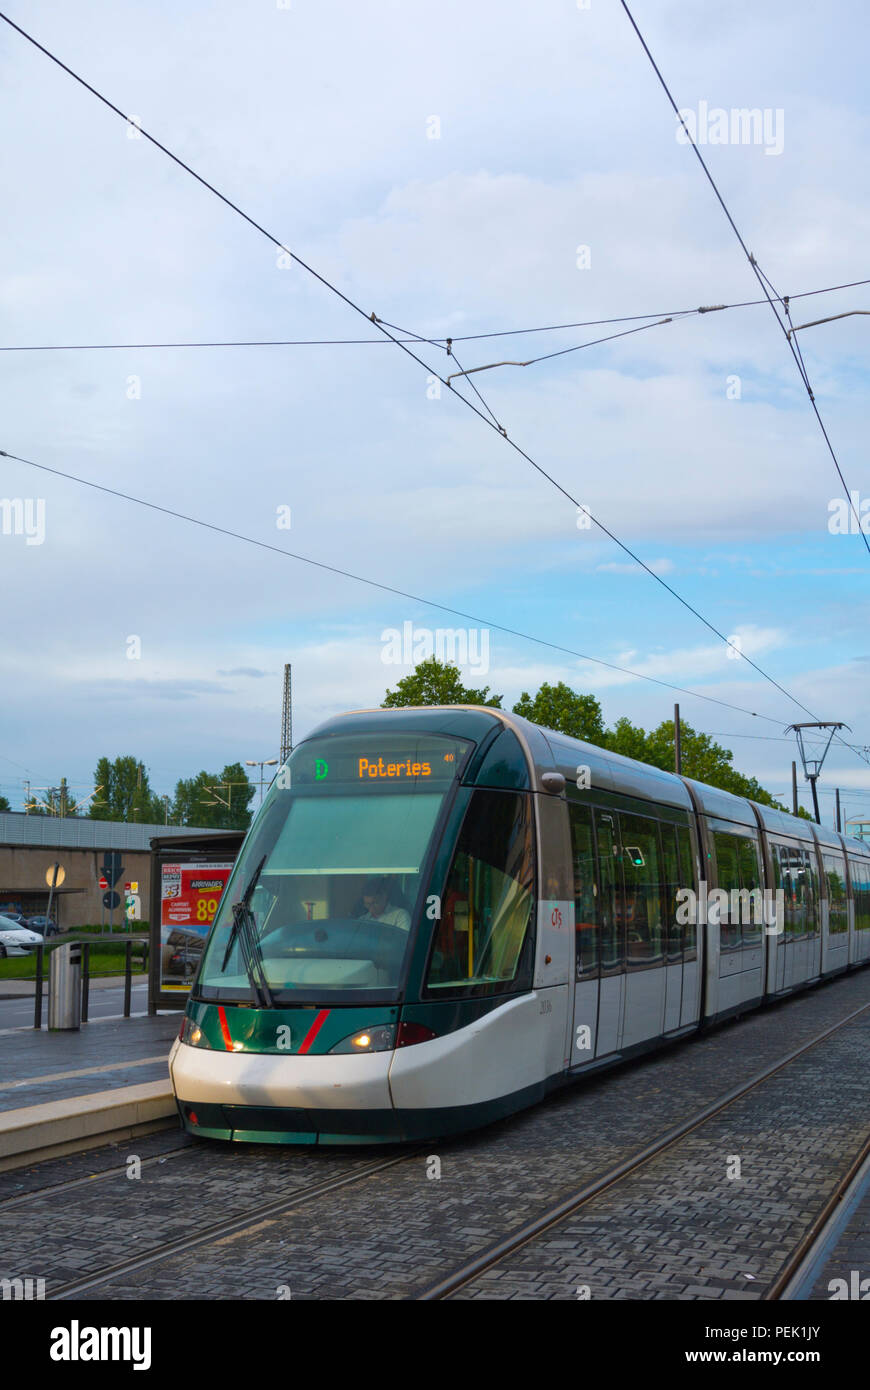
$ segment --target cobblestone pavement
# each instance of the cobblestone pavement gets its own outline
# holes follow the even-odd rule
[[[540,1299],[609,1298],[761,1299],[865,1142],[868,1130],[866,1059],[870,1037],[870,1017],[865,1015],[822,1043],[609,1191],[459,1291],[455,1298]]]
[[[100,1145],[96,1148],[0,1173],[0,1213],[4,1201],[40,1191],[47,1187],[59,1186],[106,1173],[124,1166],[131,1152],[135,1152],[143,1161],[162,1156],[179,1149],[199,1147],[196,1141],[181,1130],[179,1125],[171,1123],[167,1129],[120,1143]],[[20,1220],[25,1221],[31,1219],[21,1212]],[[0,1261],[4,1257],[0,1246]]]
[[[870,1182],[865,1178],[863,1185],[864,1191],[846,1226],[820,1271],[808,1298],[830,1300],[835,1292],[852,1300],[870,1298]],[[831,1288],[832,1282],[837,1279],[844,1281],[846,1288]]]
[[[870,999],[870,973],[864,970],[622,1069],[568,1087],[540,1106],[479,1132],[408,1154],[405,1162],[315,1202],[264,1220],[257,1217],[256,1206],[388,1155],[384,1149],[314,1149],[192,1143],[189,1155],[145,1168],[138,1182],[115,1176],[74,1191],[61,1203],[48,1195],[0,1216],[0,1242],[7,1274],[47,1277],[48,1287],[248,1210],[251,1227],[94,1288],[84,1298],[275,1298],[279,1288],[298,1298],[399,1299],[414,1295],[647,1144],[654,1138]],[[654,1183],[635,1194],[640,1204],[626,1233],[610,1243],[673,1243],[666,1259],[695,1261],[684,1283],[634,1289],[635,1296],[709,1297],[712,1288],[728,1297],[746,1293],[739,1278],[782,1256],[815,1188],[846,1166],[838,1145],[851,1140],[846,1131],[857,1125],[855,1096],[821,1062],[802,1059],[778,1080],[779,1092],[750,1113],[732,1107],[722,1118],[713,1158],[700,1134],[683,1142],[700,1145],[676,1171],[670,1150]],[[474,1287],[473,1296],[576,1297],[578,1256],[564,1260],[571,1268],[501,1293]],[[847,1044],[832,1040],[810,1053],[836,1057],[842,1066],[853,1055],[861,1029],[850,1024]],[[742,1155],[742,1183],[721,1179],[726,1156]],[[674,1220],[692,1218],[693,1233],[670,1232],[660,1209]],[[39,1165],[44,1183],[63,1181],[61,1164]],[[602,1285],[598,1296],[619,1296],[619,1284]],[[611,1247],[609,1258],[630,1262]],[[144,1139],[130,1149],[144,1153]]]
[[[289,1154],[281,1149],[225,1145],[204,1151],[201,1141],[192,1141],[182,1155],[142,1167],[140,1177],[128,1177],[129,1158],[159,1156],[160,1148],[148,1140],[168,1141],[166,1133],[137,1139],[116,1147],[113,1168],[123,1164],[121,1170],[67,1192],[55,1190],[40,1196],[31,1188],[27,1202],[0,1209],[0,1277],[44,1277],[49,1295],[53,1287],[130,1258],[163,1243],[186,1237],[204,1228],[250,1210],[255,1224],[261,1204],[282,1199],[307,1187],[370,1165],[372,1155],[325,1155],[316,1151]],[[43,1183],[56,1181],[56,1164],[41,1164]],[[4,1197],[21,1195],[7,1187]],[[112,1287],[102,1296],[115,1296]],[[173,1131],[176,1147],[181,1136]]]

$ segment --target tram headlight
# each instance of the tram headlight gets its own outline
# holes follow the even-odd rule
[[[194,1047],[212,1048],[202,1028],[190,1017],[185,1016],[179,1034],[179,1038],[181,1042]]]
[[[374,1027],[361,1030],[342,1040],[331,1048],[329,1052],[342,1054],[378,1052],[393,1049],[395,1042],[396,1029],[394,1025],[379,1025]]]

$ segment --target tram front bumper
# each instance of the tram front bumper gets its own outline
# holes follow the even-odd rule
[[[182,1123],[189,1132],[211,1138],[282,1143],[357,1143],[395,1141],[403,1138],[390,1096],[389,1079],[392,1050],[351,1057],[335,1054],[305,1056],[227,1052],[189,1046],[176,1040],[169,1058],[170,1075]]]

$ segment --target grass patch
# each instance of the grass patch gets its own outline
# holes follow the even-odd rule
[[[81,934],[109,934],[109,921],[103,924],[88,924],[71,928],[64,932],[64,939],[72,939]],[[113,927],[113,932],[128,935],[134,935],[149,932],[149,923],[145,921],[138,921],[134,923],[132,932],[128,932],[120,920]]]
[[[112,943],[106,942],[97,948],[93,942],[90,954],[89,969],[91,977],[112,974],[123,975],[125,967],[125,942]],[[0,958],[0,979],[36,979],[36,959],[35,955]],[[133,975],[144,974],[146,969],[143,950],[144,942],[134,940],[131,969]],[[43,955],[43,977],[47,981],[49,973],[49,960]],[[53,938],[49,950],[64,943]]]

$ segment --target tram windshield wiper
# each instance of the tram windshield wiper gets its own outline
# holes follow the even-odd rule
[[[256,934],[256,923],[250,905],[250,900],[268,856],[263,855],[240,900],[232,907],[233,921],[220,973],[225,971],[236,937],[240,938],[245,968],[258,1005],[262,1002],[268,1008],[274,1008],[275,1004],[266,976],[262,954]]]

